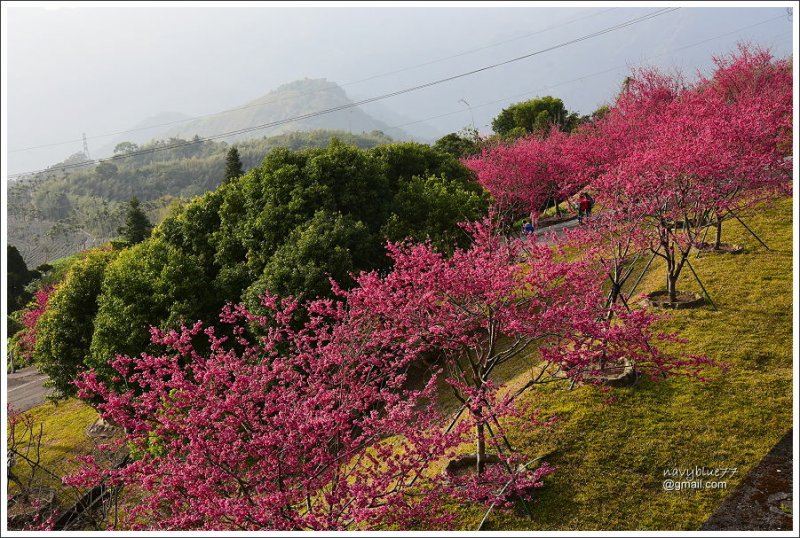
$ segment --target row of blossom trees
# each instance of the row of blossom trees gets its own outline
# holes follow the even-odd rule
[[[298,300],[264,296],[265,315],[256,315],[240,305],[227,307],[219,318],[228,331],[196,325],[167,333],[153,330],[153,342],[164,347],[161,355],[119,356],[112,362],[118,377],[107,379],[91,370],[77,380],[81,396],[93,400],[103,415],[124,427],[135,461],[123,469],[109,470],[90,462],[68,483],[90,487],[101,481],[136,489],[141,501],[128,512],[127,526],[143,529],[306,529],[449,528],[454,514],[443,509],[446,499],[502,506],[528,500],[553,468],[541,462],[534,466],[513,449],[504,431],[509,417],[517,416],[534,427],[544,422],[518,408],[518,396],[542,383],[596,381],[605,361],[635,360],[642,372],[655,376],[671,373],[698,375],[709,361],[701,357],[675,357],[659,351],[658,341],[675,337],[653,333],[650,313],[619,310],[611,323],[599,290],[600,273],[594,260],[574,260],[545,246],[505,240],[490,219],[465,226],[473,239],[472,246],[447,257],[430,244],[397,243],[388,248],[395,265],[389,274],[363,273],[349,292],[336,288],[340,299],[307,301],[298,323]],[[512,393],[502,393],[492,379],[493,370],[520,354],[539,351],[529,382]],[[438,471],[465,449],[465,442],[473,445],[473,470],[467,473]],[[462,406],[453,416],[443,416],[436,399],[439,386],[449,387]],[[420,388],[412,388],[407,375],[412,365],[433,360],[432,374]]]
[[[114,377],[90,369],[76,380],[81,396],[92,400],[103,415],[124,427],[134,462],[122,469],[108,469],[91,461],[68,482],[87,487],[101,482],[133,488],[139,502],[127,512],[126,526],[141,529],[197,529],[284,530],[448,528],[454,514],[444,504],[454,499],[509,507],[517,498],[527,502],[553,468],[516,452],[505,432],[510,416],[537,426],[548,423],[524,411],[519,396],[545,383],[599,382],[608,364],[635,364],[640,372],[655,377],[668,374],[700,376],[711,361],[703,357],[678,357],[663,352],[657,343],[677,337],[655,333],[653,313],[626,309],[620,285],[630,273],[630,258],[647,246],[673,262],[670,275],[675,280],[700,227],[774,185],[775,170],[784,170],[781,152],[772,148],[785,129],[785,111],[773,104],[783,98],[783,91],[745,90],[763,78],[767,89],[783,83],[786,67],[762,52],[743,49],[735,59],[721,60],[715,76],[689,87],[678,79],[651,72],[637,73],[607,116],[571,135],[557,133],[491,149],[467,162],[503,207],[538,211],[552,199],[557,200],[591,184],[605,210],[593,228],[576,238],[583,254],[502,236],[497,216],[464,226],[472,238],[471,246],[447,256],[428,243],[390,243],[391,272],[357,274],[355,287],[346,291],[334,285],[336,300],[299,301],[265,294],[260,314],[234,304],[223,309],[218,328],[197,324],[166,333],[153,329],[153,341],[163,352],[114,358]],[[530,379],[514,391],[505,392],[492,381],[497,368],[521,355],[531,357]],[[439,471],[465,449],[473,453],[473,472]],[[437,402],[439,389],[450,390],[461,405],[453,416],[444,416]],[[409,371],[421,363],[432,364],[431,374],[420,387],[410,382]],[[773,124],[744,134],[727,121]],[[610,275],[615,284],[607,296],[601,282]]]
[[[581,126],[574,135],[556,133],[544,139],[530,138],[510,146],[493,147],[464,162],[476,172],[480,182],[500,201],[530,211],[541,211],[543,199],[554,197],[562,199],[585,187],[595,192],[599,204],[611,213],[598,224],[607,230],[615,222],[621,226],[615,248],[630,243],[634,233],[637,245],[664,259],[667,269],[666,281],[670,302],[676,302],[676,284],[693,247],[720,249],[722,222],[766,199],[789,192],[791,163],[786,159],[791,143],[792,99],[792,74],[789,60],[773,58],[768,51],[742,45],[737,54],[715,59],[715,72],[690,84],[678,75],[669,75],[650,68],[639,70],[626,80],[625,87],[608,113],[595,122]],[[716,229],[713,245],[704,244],[709,227]]]

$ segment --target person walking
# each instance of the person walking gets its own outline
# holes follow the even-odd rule
[[[585,195],[587,200],[589,200],[589,207],[586,211],[586,216],[591,218],[592,214],[592,209],[594,209],[594,198],[592,198],[592,195],[587,192],[588,193],[584,193]]]
[[[581,193],[578,204],[578,220],[579,224],[583,222],[583,219],[589,215],[591,204],[585,193]]]

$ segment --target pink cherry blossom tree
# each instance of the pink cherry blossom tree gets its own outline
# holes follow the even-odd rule
[[[704,157],[717,173],[713,180],[718,191],[712,209],[715,219],[716,235],[713,248],[719,249],[723,220],[738,218],[738,214],[761,203],[791,194],[791,164],[786,157],[791,150],[792,86],[791,64],[787,59],[776,59],[769,50],[740,43],[737,53],[714,58],[716,68],[710,77],[701,76],[697,89],[702,105],[708,112],[704,114],[713,124],[716,143],[707,147]],[[695,111],[702,107],[695,106]]]
[[[20,354],[25,363],[31,363],[33,356],[33,352],[37,338],[37,324],[39,319],[46,309],[51,294],[54,288],[51,285],[37,291],[32,300],[22,312],[20,318],[20,322],[24,327],[19,334],[15,335],[16,351]]]
[[[651,229],[641,226],[645,215],[637,212],[641,209],[634,206],[616,205],[594,215],[592,219],[585,220],[584,225],[563,231],[561,241],[565,249],[577,252],[596,262],[599,271],[607,276],[608,291],[604,305],[608,310],[606,315],[610,318],[615,314],[612,305],[619,303],[630,311],[629,295],[622,291],[632,274],[638,260],[652,246],[654,237]]]
[[[377,529],[395,525],[435,528],[446,526],[449,517],[437,508],[445,491],[423,475],[432,463],[461,441],[458,427],[446,435],[438,426],[441,420],[434,407],[436,378],[417,391],[404,388],[406,368],[414,356],[398,348],[380,348],[378,334],[359,323],[342,323],[347,316],[344,305],[322,300],[307,304],[309,320],[298,330],[291,323],[299,303],[267,296],[263,303],[273,314],[257,317],[242,306],[228,306],[220,318],[233,329],[233,338],[218,336],[216,329],[200,324],[165,333],[153,329],[153,342],[165,347],[163,355],[118,356],[113,362],[122,391],[101,380],[94,371],[84,372],[77,382],[82,397],[94,399],[102,415],[124,427],[134,461],[122,469],[104,469],[88,460],[81,472],[69,478],[68,483],[87,487],[103,482],[137,489],[142,500],[130,510],[125,524],[133,529],[278,530]],[[263,333],[261,337],[248,336],[245,324]],[[196,343],[203,335],[208,339],[207,352]]]
[[[507,208],[514,214],[539,214],[551,205],[559,203],[575,193],[582,186],[575,184],[580,181],[579,172],[574,165],[575,161],[570,142],[573,136],[553,128],[549,136],[545,138],[533,135],[517,140],[510,144],[498,144],[484,148],[480,154],[463,160],[465,165],[476,173],[479,183],[490,192],[495,199],[498,208]]]
[[[669,336],[654,334],[650,328],[654,318],[643,310],[630,312],[616,307],[613,322],[607,314],[600,283],[605,278],[591,258],[570,261],[565,255],[542,244],[503,239],[489,220],[465,226],[474,239],[471,248],[457,251],[448,259],[429,244],[393,244],[389,249],[395,266],[384,278],[376,273],[360,274],[357,287],[344,294],[352,314],[391,336],[395,345],[433,355],[445,368],[447,383],[462,406],[455,418],[465,411],[475,434],[476,474],[482,474],[489,447],[499,456],[510,446],[505,443],[501,418],[515,413],[518,396],[537,385],[562,381],[573,382],[596,379],[607,363],[633,363],[645,374],[666,374],[700,368],[709,361],[701,357],[677,358],[660,352],[655,341]],[[497,368],[523,354],[535,355],[529,380],[516,391],[502,394],[491,378]]]
[[[786,108],[787,87],[786,68],[771,64],[769,54],[759,52],[755,61],[745,47],[738,58],[727,61],[718,60],[720,76],[688,87],[680,77],[667,76],[654,70],[643,70],[631,79],[615,105],[598,126],[599,135],[593,139],[610,154],[606,168],[593,182],[606,206],[635,208],[636,212],[646,215],[642,224],[651,228],[657,239],[653,252],[666,261],[668,299],[674,303],[677,295],[676,283],[685,265],[691,267],[688,253],[702,242],[709,226],[716,222],[717,234],[715,245],[719,245],[722,218],[778,192],[786,192],[788,183],[784,180],[787,165],[778,146],[791,110]],[[734,70],[737,83],[736,100],[731,96],[728,70]],[[765,86],[761,92],[746,91],[751,87]]]

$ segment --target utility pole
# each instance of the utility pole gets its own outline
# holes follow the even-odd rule
[[[473,131],[475,131],[476,130],[473,112],[470,104],[463,98],[462,97],[459,101],[459,102],[463,102],[468,108],[471,116],[471,123]]]

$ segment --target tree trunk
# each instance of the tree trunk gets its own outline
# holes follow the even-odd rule
[[[677,299],[677,292],[676,287],[678,275],[674,275],[669,271],[667,274],[667,288],[669,296],[669,300],[671,303],[675,303]]]
[[[721,245],[722,225],[722,220],[718,216],[716,223],[716,235],[714,247],[715,250],[719,250]]]
[[[476,415],[478,422],[476,426],[476,446],[477,474],[481,475],[485,467],[486,453],[485,436],[484,427],[480,413],[480,408]]]

